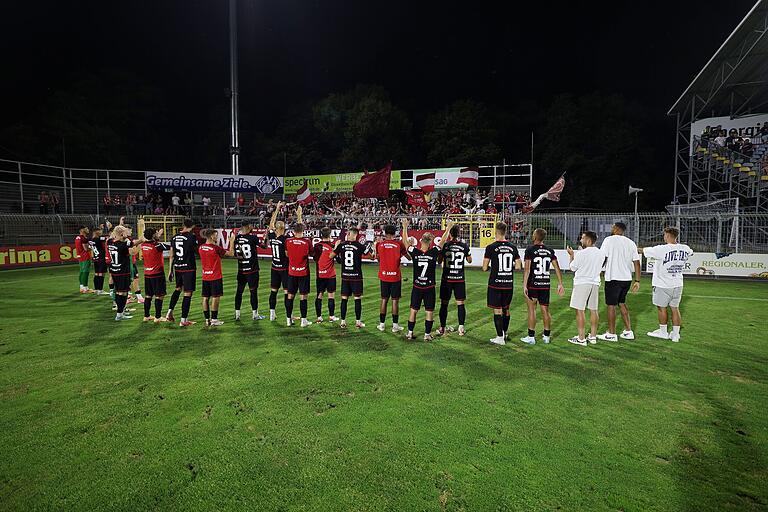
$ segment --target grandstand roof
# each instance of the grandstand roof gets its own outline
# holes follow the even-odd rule
[[[670,109],[668,115],[680,114],[686,116],[692,113],[694,120],[706,117],[719,116],[742,116],[768,110],[768,0],[758,0],[749,12],[710,59]]]

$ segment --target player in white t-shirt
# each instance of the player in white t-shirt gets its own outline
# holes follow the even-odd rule
[[[681,317],[679,308],[683,287],[683,273],[686,269],[687,261],[694,252],[687,245],[678,243],[679,229],[667,226],[664,230],[664,239],[667,244],[644,248],[640,251],[647,257],[654,259],[652,280],[653,290],[653,304],[658,307],[659,329],[647,333],[649,336],[678,342],[680,338]],[[672,332],[668,334],[667,327],[667,306],[672,310]]]
[[[584,231],[580,240],[583,249],[575,252],[571,247],[566,248],[570,259],[570,270],[574,271],[573,288],[570,303],[570,307],[576,310],[576,315],[578,331],[578,335],[569,339],[569,343],[586,346],[588,342],[594,345],[597,341],[597,332],[599,319],[598,306],[599,285],[601,280],[600,276],[605,259],[603,251],[594,246],[597,239],[596,233],[591,231]],[[590,334],[585,339],[585,309],[590,309]]]
[[[640,278],[641,274],[640,257],[636,244],[629,238],[624,235],[627,226],[621,222],[616,222],[612,227],[612,235],[605,238],[601,245],[601,249],[605,254],[606,258],[605,267],[605,285],[604,294],[608,315],[608,329],[606,333],[596,336],[602,341],[619,341],[616,332],[616,307],[618,306],[621,313],[625,328],[620,335],[621,339],[635,340],[628,309],[626,305],[626,297],[628,292],[637,293],[640,287]],[[636,277],[632,280],[632,271]]]

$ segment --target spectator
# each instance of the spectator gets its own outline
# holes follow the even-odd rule
[[[721,130],[718,135],[715,139],[715,143],[720,147],[724,147],[726,144],[726,134],[725,130]]]
[[[171,201],[172,206],[169,210],[173,213],[171,214],[177,215],[179,214],[181,201],[179,196],[178,196],[177,192],[174,191]]]
[[[105,211],[107,215],[111,215],[112,213],[112,201],[111,197],[107,191],[104,195],[102,200]]]
[[[119,213],[121,209],[122,200],[120,196],[116,193],[113,197],[112,199],[112,203],[115,212]]]
[[[49,210],[49,204],[50,200],[48,191],[43,190],[39,194],[39,212],[42,214],[48,214]]]
[[[54,214],[59,214],[60,202],[59,192],[55,191],[51,193],[50,200],[51,207]]]
[[[188,216],[192,216],[193,212],[193,198],[191,193],[186,193],[185,196],[184,200],[185,208],[184,215]]]
[[[136,197],[131,191],[126,196],[125,200],[126,214],[130,216],[134,215],[134,206],[136,202]]]
[[[211,200],[208,194],[203,194],[202,200],[203,206],[203,215],[206,216],[210,215],[211,211],[210,213]]]

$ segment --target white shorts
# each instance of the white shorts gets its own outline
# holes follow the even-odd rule
[[[589,284],[580,284],[574,286],[570,301],[570,307],[574,309],[582,311],[586,309],[593,310],[597,310],[598,308],[599,285]]]
[[[678,308],[681,300],[683,287],[668,288],[654,287],[652,297],[653,304],[659,307],[671,307]]]

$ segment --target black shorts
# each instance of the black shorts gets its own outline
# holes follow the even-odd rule
[[[605,282],[605,304],[614,306],[625,303],[627,294],[631,286],[631,281],[617,281],[613,280]]]
[[[316,278],[316,290],[318,294],[324,293],[325,292],[330,293],[334,293],[337,287],[336,282],[336,277],[330,278]]]
[[[513,288],[505,289],[501,289],[488,287],[487,292],[487,306],[490,308],[499,309],[508,309],[512,300],[513,292]]]
[[[381,294],[381,298],[386,299],[390,298],[395,299],[399,299],[401,296],[401,287],[402,283],[401,281],[391,282],[381,281],[380,284]]]
[[[103,274],[108,272],[108,266],[105,260],[94,260],[93,263],[93,267],[94,273],[99,274]]]
[[[257,290],[259,283],[259,272],[254,272],[246,274],[237,273],[237,281],[238,285],[242,285],[247,284],[250,290]]]
[[[341,288],[341,293],[342,297],[348,297],[350,296],[359,297],[363,295],[363,280],[346,280],[342,279]]]
[[[144,285],[144,294],[149,297],[158,297],[165,296],[167,292],[166,289],[166,277],[163,273],[154,275],[145,276]]]
[[[548,306],[550,302],[550,289],[532,289],[528,288],[528,297],[532,300],[537,300],[539,304],[544,306]]]
[[[287,270],[279,270],[271,269],[271,279],[270,288],[276,290],[282,287],[282,288],[287,290],[288,286],[288,275]]]
[[[223,279],[216,279],[218,280],[206,281],[202,281],[202,297],[212,297],[214,298],[223,296]]]
[[[196,287],[196,273],[193,271],[186,271],[182,272],[176,271],[175,274],[175,284],[176,288],[183,288],[184,291],[195,291]]]
[[[129,292],[131,283],[131,278],[130,274],[118,274],[120,275],[111,274],[115,292]]]
[[[426,311],[434,311],[436,299],[435,287],[427,288],[418,288],[414,286],[412,289],[410,307],[418,311],[421,307],[422,301]]]
[[[440,297],[441,301],[447,301],[451,299],[452,295],[458,300],[462,301],[466,299],[466,286],[464,281],[459,282],[455,281],[441,281],[440,288]]]
[[[288,293],[294,295],[298,293],[302,295],[309,293],[310,289],[310,275],[300,276],[294,276],[288,275],[288,281],[286,289],[287,289]]]

